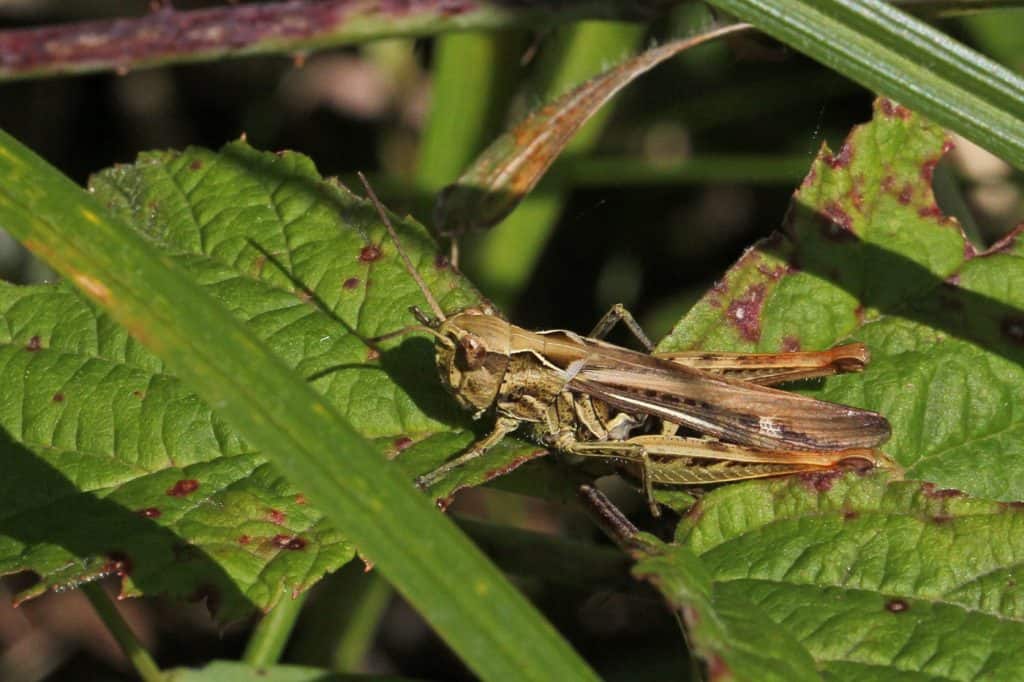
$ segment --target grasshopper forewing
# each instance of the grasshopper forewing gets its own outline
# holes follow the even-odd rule
[[[489,309],[471,308],[446,316],[406,256],[384,208],[364,179],[364,184],[409,271],[436,315],[433,319],[414,308],[414,313],[421,324],[398,332],[422,330],[435,337],[436,362],[443,383],[459,404],[479,417],[492,410],[496,417],[494,430],[459,456],[417,480],[425,488],[466,462],[480,456],[521,425],[531,424],[531,435],[543,445],[574,455],[603,458],[637,467],[653,514],[658,514],[652,484],[703,484],[838,468],[852,459],[878,466],[889,461],[875,449],[891,434],[887,420],[875,412],[826,402],[772,388],[770,384],[863,369],[869,355],[862,344],[849,344],[828,351],[768,354],[690,353],[649,354],[561,330],[533,332],[511,324]],[[617,305],[599,324],[591,336],[602,336],[620,319],[648,349],[652,346],[629,313]],[[703,437],[676,436],[679,427]]]

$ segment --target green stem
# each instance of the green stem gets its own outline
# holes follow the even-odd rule
[[[560,183],[547,181],[533,191],[509,217],[482,238],[470,258],[467,269],[480,287],[500,305],[511,304],[525,286],[561,213],[565,199],[565,191]],[[543,56],[541,83],[534,90],[538,99],[548,101],[621,59],[635,49],[645,32],[645,26],[602,22],[582,22],[565,30],[565,35],[548,43],[558,52]],[[579,130],[563,152],[563,158],[577,156],[593,148],[611,112],[611,107],[607,107],[597,113]]]
[[[339,672],[358,672],[367,652],[372,644],[381,618],[393,595],[393,589],[376,571],[366,575],[360,590],[350,603],[346,626],[338,639],[332,658],[332,669]]]
[[[81,589],[108,630],[113,636],[136,671],[144,682],[163,682],[164,676],[155,662],[132,631],[129,626],[99,583],[93,582],[82,585]]]
[[[497,131],[512,91],[512,76],[517,68],[521,35],[517,32],[483,33],[472,32],[440,36],[435,43],[431,112],[421,142],[415,183],[422,192],[433,193],[455,180],[465,167]]]
[[[276,664],[279,660],[294,628],[296,621],[309,594],[308,590],[296,598],[285,597],[260,620],[249,639],[242,660],[254,667],[263,668]]]
[[[78,22],[27,29],[0,31],[0,81],[108,71],[122,71],[261,54],[291,55],[384,38],[433,35],[455,31],[518,28],[544,28],[585,18],[628,19],[644,16],[650,8],[645,0],[626,1],[594,0],[566,0],[556,3],[508,3],[495,0],[471,3],[462,12],[453,12],[445,0],[387,4],[378,0],[293,0],[179,11],[170,7],[138,17]],[[155,40],[154,36],[174,35],[175,40]]]

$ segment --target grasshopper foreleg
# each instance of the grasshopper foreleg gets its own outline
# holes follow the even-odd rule
[[[427,489],[452,471],[483,455],[495,446],[508,434],[516,430],[520,424],[519,420],[507,417],[499,417],[496,421],[493,430],[485,436],[471,445],[465,452],[435,469],[417,478],[415,483],[422,489]]]

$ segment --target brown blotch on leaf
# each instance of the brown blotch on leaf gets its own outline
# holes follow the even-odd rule
[[[760,316],[766,293],[765,284],[759,283],[750,286],[743,295],[732,302],[727,309],[729,320],[738,331],[743,339],[754,343],[760,339]]]
[[[394,440],[393,445],[397,452],[402,452],[413,444],[413,439],[407,436],[402,436]]]
[[[360,279],[356,277],[350,277],[343,282],[343,288],[349,290],[356,289],[360,283]]]
[[[34,352],[38,351],[42,349],[42,345],[40,337],[37,335],[33,335],[26,344],[25,349],[30,352]]]
[[[248,534],[244,534],[239,536],[237,540],[239,545],[247,545],[251,543],[251,538]]]
[[[307,498],[302,494],[300,493],[295,496],[294,502],[298,505],[303,505],[307,504]]]
[[[901,105],[895,103],[887,99],[881,98],[879,101],[879,108],[887,117],[895,117],[906,120],[910,117],[910,111]]]
[[[293,550],[300,550],[304,549],[306,545],[306,541],[300,537],[281,534],[276,536],[272,539],[272,543],[276,546],[282,549]]]
[[[828,219],[823,226],[822,232],[825,237],[834,241],[849,241],[856,238],[853,232],[853,221],[849,214],[841,207],[839,203],[834,201],[828,203],[823,210],[824,216]]]
[[[823,157],[824,162],[833,169],[839,169],[844,168],[849,165],[852,158],[853,151],[850,143],[844,143],[838,154],[828,154]]]
[[[800,479],[806,488],[814,492],[821,493],[828,492],[833,486],[836,480],[846,472],[842,470],[828,470],[830,471],[813,472],[800,474]]]
[[[926,482],[921,485],[921,490],[925,497],[932,499],[947,499],[965,496],[965,493],[956,489],[940,489],[936,487],[934,483]]]
[[[296,297],[304,303],[309,303],[313,298],[313,294],[309,290],[305,289],[296,289],[295,292]]]
[[[276,525],[282,525],[286,518],[286,514],[280,510],[271,508],[267,510],[266,516],[267,520]]]
[[[450,262],[447,256],[439,253],[435,256],[434,263],[435,267],[439,270],[447,270],[450,266]]]
[[[381,251],[379,247],[371,244],[362,248],[359,255],[359,261],[367,263],[378,260],[381,256]]]
[[[199,159],[194,159],[189,165],[190,170],[195,171],[200,170],[203,166],[203,162]]]
[[[148,507],[150,508],[145,508],[138,511],[139,514],[147,518],[157,518],[161,516],[161,512],[159,508],[153,507]]]
[[[145,393],[143,391],[139,390],[133,390],[132,393],[133,396],[139,399],[143,399],[145,397]]]
[[[953,520],[955,518],[951,515],[947,514],[937,514],[930,516],[933,523],[939,524],[943,524]]]
[[[907,611],[910,607],[908,603],[901,599],[891,599],[886,604],[885,609],[892,613],[901,613]]]
[[[801,348],[801,342],[796,336],[788,335],[782,339],[781,348],[782,352],[798,352]]]
[[[60,392],[55,392],[52,397],[52,402],[56,403],[60,403],[64,401],[65,395]]]
[[[366,356],[367,361],[374,361],[380,358],[380,353],[377,349],[369,348],[367,354],[367,358]]]
[[[849,509],[844,509],[842,513],[844,520],[856,520],[859,516],[859,512],[855,510]]]
[[[200,484],[196,479],[183,479],[176,482],[171,488],[167,489],[166,493],[168,496],[179,497],[183,497],[189,495],[197,490]]]

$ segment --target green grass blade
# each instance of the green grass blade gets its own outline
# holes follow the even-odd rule
[[[738,17],[866,87],[893,98],[992,151],[1018,168],[1024,168],[1024,79],[897,8],[876,0],[712,0],[712,4]]]
[[[172,267],[122,221],[109,217],[100,203],[8,135],[0,133],[0,223],[105,309],[151,350],[297,485],[362,551],[438,631],[481,678],[495,680],[595,679],[593,673],[484,556],[420,494],[415,494],[408,480],[345,422],[330,405],[200,287]]]

